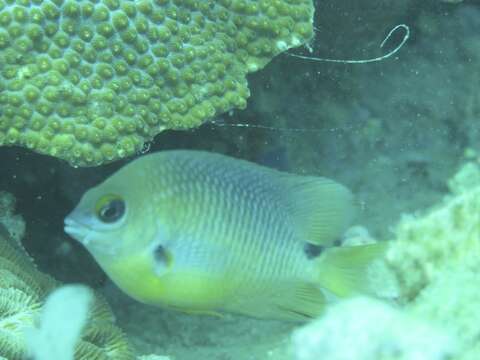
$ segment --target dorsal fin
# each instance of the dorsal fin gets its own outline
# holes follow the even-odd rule
[[[354,215],[353,196],[349,190],[344,186],[332,180],[325,178],[308,176],[286,175],[283,180],[286,186],[286,194],[289,208],[296,224],[305,241],[318,245],[327,246],[332,246],[337,239],[350,223]]]

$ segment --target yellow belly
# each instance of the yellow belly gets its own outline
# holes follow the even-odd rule
[[[225,282],[219,277],[217,278],[209,274],[186,272],[168,272],[160,277],[154,272],[150,257],[143,255],[136,255],[122,258],[110,259],[97,258],[97,260],[109,277],[127,294],[139,301],[149,304],[165,306],[188,312],[208,312],[223,307],[226,296]]]

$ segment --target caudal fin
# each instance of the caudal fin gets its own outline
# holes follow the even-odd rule
[[[343,247],[331,248],[315,260],[317,264],[317,278],[321,287],[326,289],[338,297],[345,297],[357,294],[367,294],[373,292],[372,285],[369,280],[368,272],[370,267],[376,260],[380,260],[384,255],[388,246],[388,242],[382,242],[373,244]]]

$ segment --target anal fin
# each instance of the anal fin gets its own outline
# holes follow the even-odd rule
[[[290,281],[279,284],[274,284],[267,290],[263,289],[261,297],[245,297],[236,301],[228,310],[257,318],[261,318],[281,320],[301,322],[307,321],[320,315],[324,310],[326,303],[325,297],[320,289],[314,284],[306,282],[298,282]]]

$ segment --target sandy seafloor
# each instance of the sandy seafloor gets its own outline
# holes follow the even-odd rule
[[[401,22],[411,27],[411,37],[403,49],[393,58],[375,64],[349,65],[310,62],[283,55],[277,58],[263,70],[249,77],[252,93],[247,110],[220,117],[223,124],[242,123],[272,127],[277,130],[225,127],[208,124],[199,129],[186,132],[166,132],[159,135],[151,145],[150,151],[171,148],[201,148],[244,158],[294,172],[327,176],[347,184],[357,196],[360,210],[356,223],[365,227],[377,238],[388,239],[391,227],[402,214],[426,208],[438,201],[446,192],[446,181],[465,160],[466,153],[475,156],[479,148],[480,9],[473,1],[456,4],[445,4],[438,1],[406,1],[399,5],[392,1],[345,1],[341,3],[322,1],[317,4],[315,55],[332,58],[368,58],[382,53],[378,46],[390,29]],[[263,359],[288,359],[288,342],[294,324],[248,319],[231,315],[220,318],[201,317],[174,313],[139,304],[120,293],[109,281],[85,251],[63,233],[63,218],[85,190],[101,180],[122,164],[118,163],[94,169],[73,169],[60,161],[16,148],[1,148],[0,190],[9,191],[17,197],[19,211],[28,223],[25,245],[42,270],[65,282],[84,282],[104,292],[117,315],[119,325],[126,331],[139,354],[165,355],[177,360],[202,359],[222,360]],[[387,46],[394,46],[402,36],[398,33]]]

